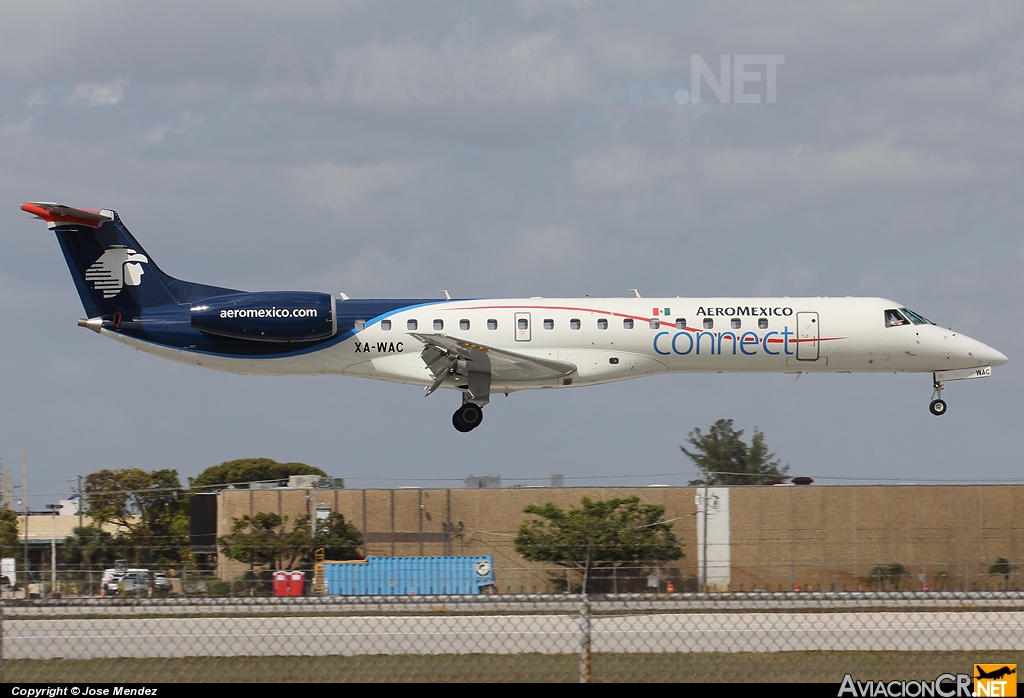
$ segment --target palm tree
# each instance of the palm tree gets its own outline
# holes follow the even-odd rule
[[[1010,563],[1008,559],[1003,557],[1000,557],[989,567],[988,572],[989,575],[1004,575],[1004,590],[1008,589],[1009,583],[1009,577],[1016,568],[1016,565]]]

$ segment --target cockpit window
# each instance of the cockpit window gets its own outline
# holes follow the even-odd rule
[[[914,325],[929,324],[935,324],[918,314],[906,308],[901,308],[900,310]]]
[[[890,327],[906,325],[910,325],[910,321],[897,309],[887,309],[885,312],[885,326]]]

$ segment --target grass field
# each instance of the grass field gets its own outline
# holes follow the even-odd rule
[[[42,660],[6,660],[2,680],[6,682],[119,683],[248,682],[579,682],[579,656],[573,655],[523,654],[514,655],[477,654],[473,655],[378,655],[351,657],[207,657],[164,659]],[[688,653],[672,654],[594,654],[591,679],[596,682],[840,682],[847,672],[857,680],[932,680],[942,673],[972,673],[974,663],[1024,663],[1024,651],[980,652],[879,652]]]

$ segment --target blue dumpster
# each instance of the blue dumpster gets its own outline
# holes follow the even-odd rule
[[[435,595],[483,593],[494,587],[494,568],[492,555],[478,556],[395,557],[368,556],[365,560],[351,561],[328,561],[324,563],[324,575],[327,593],[331,595]]]

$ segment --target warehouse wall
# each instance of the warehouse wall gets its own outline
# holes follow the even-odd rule
[[[787,487],[730,487],[724,498],[730,505],[719,513],[712,508],[708,543],[709,587],[734,590],[837,589],[878,588],[879,581],[869,581],[873,568],[899,562],[911,575],[900,579],[900,588],[1001,589],[1006,580],[988,574],[988,567],[1001,556],[1019,565],[1024,562],[1024,486],[809,486]],[[218,535],[228,534],[234,517],[268,510],[293,518],[324,506],[340,513],[364,532],[367,554],[386,556],[493,554],[499,588],[504,592],[552,591],[551,566],[525,562],[513,551],[513,540],[527,504],[551,502],[562,507],[578,506],[583,497],[594,499],[637,496],[645,503],[664,504],[686,557],[656,569],[635,570],[633,582],[621,581],[623,591],[654,572],[680,590],[696,588],[702,578],[703,540],[698,534],[698,488],[505,488],[493,489],[311,490],[307,489],[227,490],[219,494]],[[221,573],[229,578],[248,568],[224,559]],[[462,524],[461,536],[443,536],[445,523]],[[1021,586],[1024,564],[1010,579],[1011,586]],[[722,559],[728,561],[725,570],[717,566]],[[885,589],[895,585],[883,579]]]

